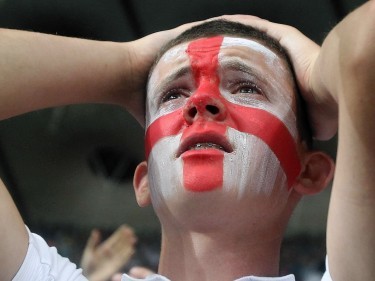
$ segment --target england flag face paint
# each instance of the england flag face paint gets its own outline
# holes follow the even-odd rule
[[[146,156],[148,160],[150,185],[154,204],[160,201],[164,201],[176,194],[218,191],[235,193],[236,197],[240,199],[248,194],[266,196],[276,193],[287,194],[299,173],[300,167],[296,144],[297,140],[296,118],[293,110],[294,104],[294,86],[288,70],[284,62],[272,51],[258,42],[248,39],[218,36],[200,39],[174,47],[165,53],[156,66],[149,80],[147,101],[146,132]]]

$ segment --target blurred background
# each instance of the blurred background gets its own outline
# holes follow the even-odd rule
[[[62,254],[77,263],[91,228],[100,228],[106,236],[124,222],[134,228],[139,240],[137,253],[131,264],[141,264],[156,269],[158,258],[160,231],[158,221],[151,208],[142,209],[137,206],[133,193],[132,177],[135,166],[144,159],[143,142],[143,130],[125,111],[118,107],[103,105],[76,105],[44,110],[5,120],[0,122],[0,173],[30,229],[43,235],[51,245],[56,245]],[[130,41],[156,31],[172,28],[181,24],[224,14],[252,14],[269,20],[294,26],[320,44],[328,31],[349,12],[365,1],[361,0],[188,0],[179,1],[155,0],[0,0],[0,27],[28,30],[60,35],[100,40],[121,41]],[[282,252],[282,273],[294,272],[299,280],[314,281],[324,268],[326,219],[330,192],[329,188],[320,194],[303,199],[294,215],[288,229]],[[325,150],[335,157],[336,140],[325,143],[318,143],[317,147]]]

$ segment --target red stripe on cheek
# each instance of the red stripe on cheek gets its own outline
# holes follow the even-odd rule
[[[148,159],[150,153],[155,144],[162,138],[176,135],[181,132],[185,125],[184,119],[182,115],[182,108],[175,111],[166,115],[160,117],[150,124],[146,131],[145,140],[145,149],[146,159]]]
[[[256,136],[263,140],[268,145],[280,162],[280,164],[287,177],[288,187],[290,190],[301,170],[301,166],[297,149],[296,143],[285,124],[272,114],[267,111],[262,109],[241,106],[239,105],[231,104],[227,106],[231,109],[231,115],[236,124],[237,130]]]

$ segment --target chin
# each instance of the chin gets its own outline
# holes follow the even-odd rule
[[[187,230],[199,233],[212,233],[218,231],[228,231],[229,228],[232,229],[251,231],[250,226],[261,225],[266,221],[276,221],[272,218],[283,212],[287,197],[286,195],[272,194],[279,197],[271,199],[267,196],[256,193],[249,192],[245,195],[240,196],[234,189],[230,192],[223,188],[216,189],[212,191],[198,192],[187,191],[181,186],[180,192],[165,200],[154,205],[156,213],[164,229],[174,229],[174,231],[180,231]]]

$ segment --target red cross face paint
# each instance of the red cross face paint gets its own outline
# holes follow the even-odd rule
[[[229,37],[214,37],[201,39],[176,46],[164,54],[151,75],[148,89],[146,126],[146,155],[148,159],[152,195],[154,201],[162,200],[182,192],[203,192],[212,191],[235,192],[238,199],[249,193],[255,194],[270,195],[274,193],[287,194],[299,172],[300,168],[296,145],[297,135],[295,114],[293,110],[293,83],[288,70],[283,61],[271,50],[253,40]]]

